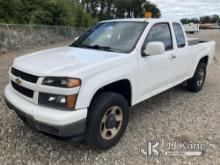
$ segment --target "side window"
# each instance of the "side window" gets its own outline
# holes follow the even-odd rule
[[[163,42],[165,46],[165,50],[167,50],[165,51],[173,49],[172,37],[169,25],[168,23],[159,23],[161,24],[157,24],[153,26],[148,34],[147,39],[146,37],[145,44],[144,43],[145,47],[149,42],[157,42],[155,41]]]
[[[176,38],[178,48],[180,48],[185,47],[186,43],[185,42],[185,38],[182,27],[181,26],[179,23],[173,23],[173,26]]]

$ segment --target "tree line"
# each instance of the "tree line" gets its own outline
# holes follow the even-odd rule
[[[198,24],[199,23],[203,24],[208,23],[220,23],[220,19],[219,15],[213,15],[211,16],[203,16],[199,18],[189,18],[191,19],[187,18],[181,19],[181,22],[184,24],[194,23]]]
[[[56,25],[79,26],[85,26],[85,27],[89,26],[95,22],[96,20],[92,19],[91,15],[88,13],[84,12],[82,6],[74,0],[0,0],[0,22],[3,23],[27,24],[38,24],[43,25],[41,24],[50,25]],[[80,15],[80,19],[79,21],[79,17]]]
[[[144,0],[0,0],[0,23],[28,24],[47,25],[60,25],[82,27],[87,27],[92,25],[102,20],[107,19],[118,18],[143,17],[145,10],[152,11],[154,17],[160,17],[161,15],[159,8],[154,4],[148,1]]]
[[[145,0],[82,0],[82,5],[85,10],[90,13],[93,17],[97,17],[101,20],[106,19],[119,18],[123,18],[128,17],[126,18],[137,17],[143,17],[145,11],[151,11],[153,15],[151,15],[155,18],[157,18],[161,16],[161,14],[160,10],[155,4]]]

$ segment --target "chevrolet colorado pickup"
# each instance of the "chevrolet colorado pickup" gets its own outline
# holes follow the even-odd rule
[[[75,39],[74,43],[69,46],[40,51],[16,58],[13,63],[9,72],[10,82],[5,88],[5,99],[9,109],[13,109],[23,121],[38,131],[58,137],[64,137],[83,138],[91,147],[103,150],[108,149],[115,145],[120,139],[127,127],[130,107],[166,90],[187,81],[187,88],[193,92],[197,92],[202,89],[206,76],[206,71],[207,67],[213,60],[215,48],[215,41],[201,41],[198,39],[187,39],[186,35],[180,22],[176,21],[157,19],[120,19],[101,22],[89,30],[79,38]]]

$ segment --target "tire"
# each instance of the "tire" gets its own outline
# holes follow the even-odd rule
[[[189,91],[194,92],[198,92],[203,88],[206,76],[206,69],[207,67],[205,63],[204,62],[200,62],[197,67],[193,77],[187,81],[187,87]]]
[[[88,110],[88,113],[86,129],[86,140],[87,142],[92,148],[100,150],[106,150],[112,147],[117,144],[117,143],[120,139],[125,131],[128,123],[129,113],[129,106],[127,101],[124,97],[119,94],[112,92],[104,92],[99,95],[92,101],[91,105]]]

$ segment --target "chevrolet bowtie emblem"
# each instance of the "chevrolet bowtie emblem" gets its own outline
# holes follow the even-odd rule
[[[21,85],[22,82],[20,78],[16,78],[15,81],[15,82],[18,86],[22,86]]]

